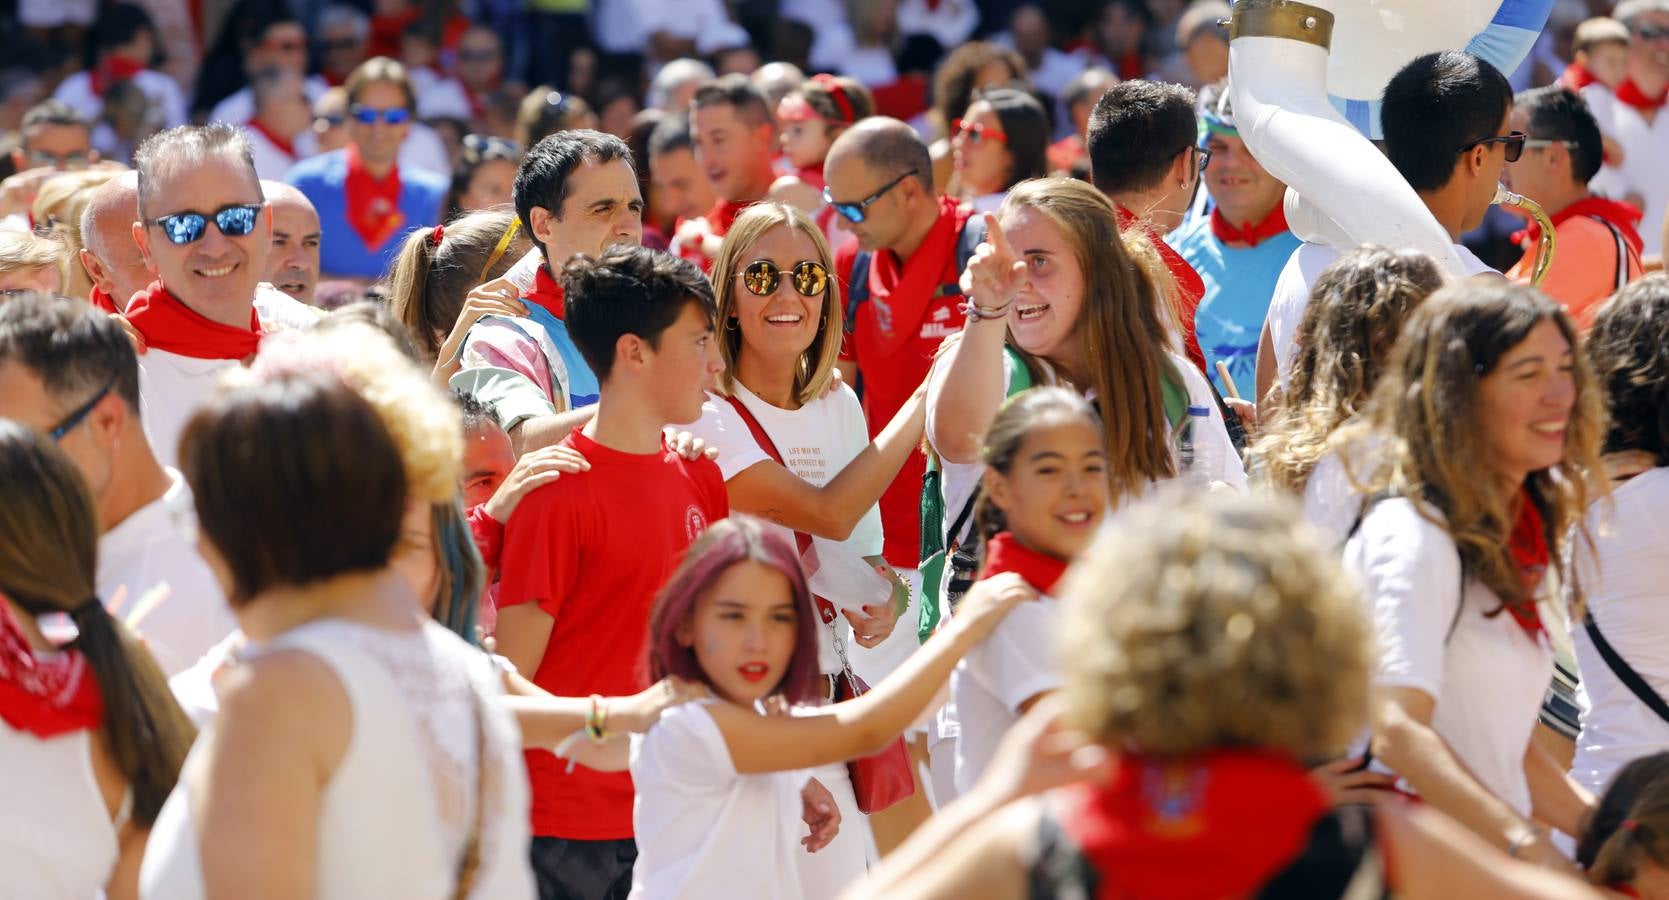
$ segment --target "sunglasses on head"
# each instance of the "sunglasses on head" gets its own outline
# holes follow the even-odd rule
[[[740,272],[744,287],[755,296],[766,297],[775,293],[781,284],[783,272],[772,260],[759,259],[751,262]],[[815,297],[823,295],[828,285],[828,271],[820,262],[803,260],[796,263],[788,270],[795,291],[803,297]]]
[[[1518,161],[1522,154],[1527,138],[1526,132],[1514,131],[1506,135],[1494,136],[1471,142],[1458,148],[1457,152],[1463,153],[1474,147],[1495,143],[1502,143],[1504,148],[1504,160],[1509,163]]]
[[[994,128],[990,128],[978,122],[957,119],[952,121],[952,130],[963,137],[967,142],[977,145],[986,140],[992,140],[1006,144],[1009,140],[1005,132]]]
[[[60,441],[71,431],[81,424],[96,406],[113,388],[116,382],[116,377],[112,376],[98,392],[53,427],[49,433],[51,440],[56,443]]]
[[[195,212],[184,212],[163,216],[150,220],[149,224],[161,227],[168,240],[175,245],[189,244],[201,239],[206,233],[208,220],[212,219],[223,235],[233,238],[246,236],[252,233],[264,204],[258,203],[225,206],[208,216]]]
[[[411,111],[402,107],[398,107],[379,110],[375,108],[356,104],[351,109],[351,115],[358,122],[365,125],[373,125],[380,119],[390,125],[401,125],[411,118]]]
[[[823,201],[830,205],[842,216],[854,224],[862,223],[866,215],[865,210],[902,181],[917,174],[918,170],[912,169],[896,177],[862,200],[855,202],[841,202],[834,199],[829,188],[825,187],[822,194]]]
[[[491,158],[499,158],[515,160],[520,156],[520,148],[516,143],[499,137],[471,133],[464,136],[462,140],[464,149],[473,156],[484,159]]]

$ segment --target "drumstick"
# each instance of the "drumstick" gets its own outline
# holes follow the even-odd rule
[[[1236,399],[1242,399],[1237,390],[1235,383],[1230,375],[1228,365],[1220,359],[1215,361],[1216,369],[1226,389],[1226,393],[1229,398]]]

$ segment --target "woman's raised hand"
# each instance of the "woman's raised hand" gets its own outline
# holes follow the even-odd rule
[[[977,247],[960,278],[960,289],[968,299],[982,309],[994,310],[1006,307],[1024,285],[1026,278],[1026,264],[1014,251],[993,213],[983,213],[987,231],[986,240]]]
[[[459,353],[470,327],[486,315],[496,315],[515,317],[528,316],[527,306],[520,298],[520,290],[509,278],[501,277],[477,286],[467,296],[456,321],[438,351],[435,371],[436,381],[442,384],[456,371]]]

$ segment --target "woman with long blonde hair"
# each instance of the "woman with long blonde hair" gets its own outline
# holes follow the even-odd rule
[[[1588,473],[1598,471],[1603,404],[1589,365],[1578,353],[1575,327],[1562,307],[1528,287],[1470,282],[1440,290],[1413,312],[1364,420],[1341,431],[1334,442],[1359,496],[1359,520],[1345,546],[1344,562],[1360,576],[1380,637],[1380,658],[1373,684],[1371,758],[1431,805],[1513,855],[1564,865],[1540,822],[1575,836],[1593,800],[1531,736],[1553,672],[1553,650],[1536,602],[1545,572],[1556,566],[1580,606],[1581,589],[1565,564],[1567,537],[1586,509]]]

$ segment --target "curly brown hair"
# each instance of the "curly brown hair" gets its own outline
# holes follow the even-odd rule
[[[1432,259],[1416,251],[1391,249],[1366,244],[1342,256],[1322,271],[1315,282],[1297,333],[1298,350],[1290,380],[1290,390],[1268,430],[1253,449],[1249,461],[1254,479],[1292,494],[1301,494],[1316,464],[1326,451],[1328,436],[1365,407],[1409,314],[1442,284],[1442,273]]]
[[[1364,724],[1373,639],[1358,589],[1289,501],[1168,490],[1163,497],[1123,512],[1067,577],[1061,632],[1069,720],[1099,742],[1159,756],[1180,756],[1227,745],[1279,750],[1302,759],[1325,758],[1343,749]]]
[[[948,139],[950,123],[964,113],[972,101],[976,88],[995,86],[975,83],[980,70],[992,63],[1004,63],[1009,70],[1009,77],[1004,84],[1029,90],[1026,64],[1017,52],[993,43],[976,41],[961,45],[949,54],[940,65],[933,82],[934,113],[938,120],[936,124]]]
[[[1669,465],[1669,343],[1663,339],[1669,334],[1669,275],[1655,274],[1628,285],[1600,307],[1586,341],[1586,354],[1609,400],[1610,418],[1603,448],[1606,453],[1631,450],[1650,453],[1658,466]]]

